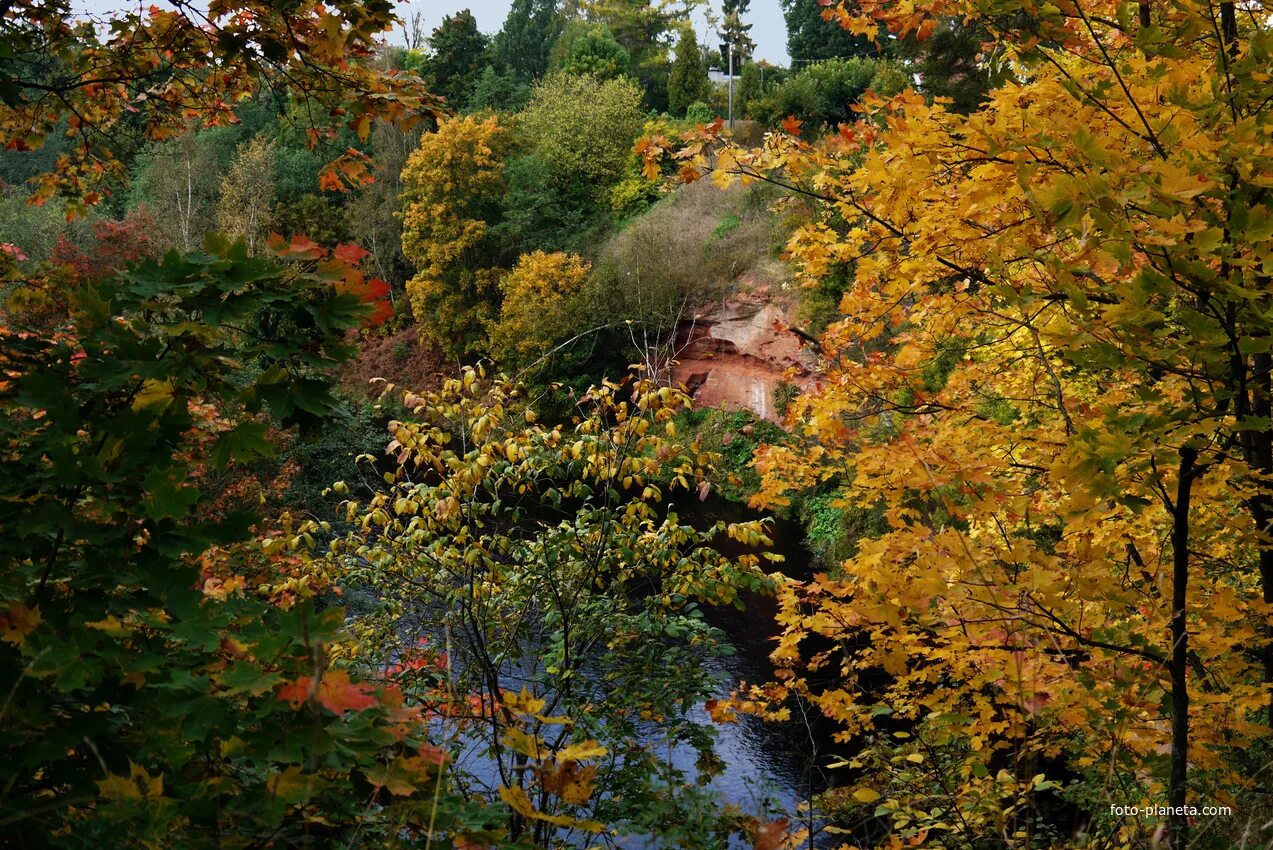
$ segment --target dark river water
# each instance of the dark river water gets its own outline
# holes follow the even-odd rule
[[[816,718],[802,718],[797,707],[793,707],[794,720],[784,723],[767,722],[755,717],[741,716],[736,723],[718,724],[717,753],[728,766],[712,783],[724,802],[734,803],[748,813],[793,816],[799,804],[828,787],[830,777],[822,766],[831,761],[831,730]],[[778,605],[772,597],[748,593],[741,611],[733,607],[707,608],[706,619],[724,632],[735,653],[711,662],[711,668],[722,680],[718,696],[727,697],[739,682],[762,683],[773,680],[774,667],[769,660],[779,630],[775,620]],[[784,556],[785,561],[765,568],[776,569],[793,578],[808,578],[813,572],[810,553],[804,545],[803,528],[797,523],[772,519],[769,550]],[[742,505],[711,497],[704,501],[683,497],[674,507],[695,526],[706,527],[717,521],[738,522],[761,517]],[[732,556],[749,550],[732,540],[718,540],[715,545]],[[696,707],[704,721],[709,717],[701,705]]]

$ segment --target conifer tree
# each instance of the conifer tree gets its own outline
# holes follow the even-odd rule
[[[678,117],[683,117],[690,105],[699,101],[706,101],[710,95],[710,84],[707,78],[699,45],[693,28],[687,26],[683,31],[677,45],[669,77],[668,90],[669,112]]]

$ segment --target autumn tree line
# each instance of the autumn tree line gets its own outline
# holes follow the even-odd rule
[[[640,842],[687,848],[1257,848],[1273,842],[1273,531],[1273,361],[1270,349],[1270,9],[1258,3],[983,0],[783,0],[792,70],[751,62],[747,0],[713,9],[714,31],[742,62],[732,134],[707,73],[722,45],[697,43],[685,6],[624,0],[576,4],[515,0],[502,31],[488,37],[465,12],[391,47],[389,3],[243,0],[79,18],[68,3],[0,2],[0,528],[0,847],[578,847]],[[721,434],[669,378],[682,328],[745,279],[791,293],[818,366],[806,389],[784,393],[782,427],[753,422]],[[724,803],[712,781],[730,768],[715,744],[723,724],[797,723],[833,730],[818,767],[833,779],[786,810]],[[733,651],[707,612],[747,607],[768,596],[776,609],[770,681],[722,682],[710,662]],[[758,519],[701,524],[682,506],[721,496],[748,502]],[[772,552],[772,517],[801,519],[810,539],[797,565]]]

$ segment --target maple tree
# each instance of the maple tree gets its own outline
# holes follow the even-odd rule
[[[100,219],[91,222],[92,245],[82,249],[63,234],[54,246],[49,259],[50,266],[65,267],[76,281],[108,275],[145,258],[156,256],[159,252],[155,239],[156,226],[154,216],[143,205],[122,220]]]
[[[1261,12],[1240,15],[1233,4],[892,2],[868,0],[825,11],[854,33],[928,36],[950,14],[984,27],[1017,75],[989,92],[984,109],[965,116],[906,91],[888,101],[867,97],[859,120],[816,142],[802,141],[794,118],[753,151],[720,141],[718,127],[642,146],[653,174],[666,154],[682,165],[683,177],[776,181],[817,206],[818,215],[791,238],[787,250],[809,284],[849,268],[839,319],[820,340],[824,369],[817,388],[791,403],[791,441],[761,450],[759,506],[778,506],[809,487],[831,487],[842,505],[880,509],[888,524],[833,571],[782,587],[781,681],[742,694],[745,708],[782,713],[787,696],[807,700],[868,748],[843,764],[857,784],[843,799],[862,819],[887,818],[895,845],[1031,846],[1038,812],[1059,801],[1078,806],[1101,846],[1148,846],[1163,825],[1172,846],[1232,846],[1221,825],[1191,825],[1187,805],[1259,806],[1258,779],[1268,753],[1273,581],[1268,244],[1268,41]],[[1103,810],[1109,799],[1172,807],[1170,813],[1120,819]],[[1028,30],[1006,25],[1013,12],[1030,17]]]
[[[211,241],[202,253],[147,261],[79,285],[59,321],[34,317],[10,299],[0,340],[0,523],[0,675],[6,683],[0,828],[6,847],[116,845],[121,836],[153,846],[219,847],[308,842],[393,846],[458,812],[440,790],[438,759],[416,707],[397,688],[332,667],[324,649],[342,625],[340,609],[316,610],[313,585],[253,542],[256,499],[223,498],[234,472],[275,454],[280,431],[318,427],[341,413],[325,373],[350,353],[343,334],[366,314],[356,256],[325,253],[305,240],[273,244],[270,257],[249,258],[244,245]],[[18,273],[17,284],[32,289],[40,280]]]
[[[0,60],[0,139],[6,150],[27,151],[39,148],[52,133],[64,132],[70,145],[53,168],[37,176],[33,199],[39,203],[61,193],[74,213],[100,202],[110,182],[126,173],[121,148],[143,139],[158,140],[179,136],[192,126],[207,127],[236,122],[235,107],[266,85],[293,96],[311,120],[308,132],[311,146],[335,139],[344,125],[365,141],[375,117],[417,121],[434,113],[440,104],[412,75],[384,73],[371,62],[378,36],[396,22],[389,2],[342,0],[280,4],[258,0],[217,0],[204,9],[183,4],[115,12],[100,20],[77,16],[69,3],[13,0],[0,6],[0,38],[7,48]],[[349,147],[337,152],[324,171],[325,188],[344,188],[369,179],[365,155]]]

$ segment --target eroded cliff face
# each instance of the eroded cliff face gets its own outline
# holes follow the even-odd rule
[[[681,325],[677,359],[672,375],[674,383],[685,384],[697,407],[713,407],[728,410],[749,410],[760,417],[779,423],[781,417],[775,407],[774,392],[784,381],[802,389],[811,383],[816,363],[816,354],[788,327],[792,324],[787,301],[772,295],[766,288],[737,294],[701,313],[695,320],[685,322]]]

